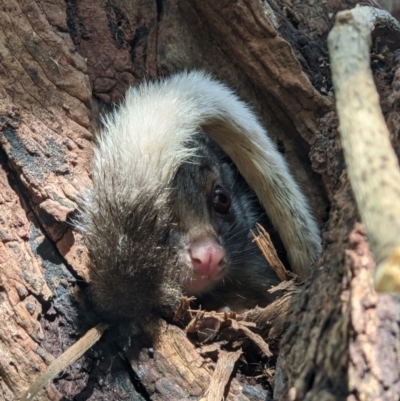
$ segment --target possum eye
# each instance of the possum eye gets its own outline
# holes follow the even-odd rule
[[[222,187],[217,185],[214,190],[213,205],[214,209],[218,212],[222,214],[227,214],[229,211],[231,203],[231,199],[229,193]]]

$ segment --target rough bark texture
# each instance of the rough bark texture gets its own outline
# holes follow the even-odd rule
[[[399,377],[398,328],[398,301],[394,296],[376,294],[372,290],[372,281],[375,264],[370,255],[366,238],[358,223],[359,219],[347,176],[337,130],[337,120],[335,114],[329,113],[321,121],[320,130],[315,136],[310,156],[313,167],[323,178],[331,203],[330,216],[323,233],[325,248],[319,269],[309,281],[301,303],[293,316],[291,325],[294,330],[289,329],[281,342],[280,367],[289,380],[277,398],[284,400],[287,393],[294,399],[305,400],[328,400],[397,399],[395,384]],[[392,135],[392,141],[398,156],[398,83],[399,59],[397,53],[391,54],[380,47],[378,38],[374,36],[373,50],[379,54],[383,51],[384,59],[371,58],[375,81],[381,96],[381,105]],[[384,358],[383,347],[391,358]],[[386,378],[392,382],[388,387]],[[390,375],[381,374],[390,371]]]
[[[0,8],[0,284],[0,399],[15,400],[50,362],[98,322],[85,302],[86,256],[82,241],[69,224],[79,192],[90,185],[90,165],[91,145],[99,109],[120,98],[129,84],[187,68],[205,69],[235,88],[259,113],[310,199],[315,214],[323,230],[324,252],[318,267],[299,296],[289,321],[280,323],[279,328],[289,327],[281,342],[274,392],[276,400],[398,400],[400,319],[398,300],[388,295],[377,295],[370,289],[374,265],[349,186],[338,136],[327,54],[326,37],[337,11],[354,6],[355,0],[306,1],[298,0],[180,1],[174,0],[59,1],[8,0]],[[54,381],[37,399],[116,400],[153,400],[200,399],[210,384],[218,350],[198,351],[177,326],[168,325],[157,343],[151,345],[145,336],[135,336],[133,342],[111,328],[96,346]],[[400,56],[386,51],[383,42],[374,37],[372,67],[396,153],[400,155]],[[241,359],[229,384],[228,399],[269,400],[271,389],[265,381],[248,381]],[[254,364],[268,361],[255,354]]]

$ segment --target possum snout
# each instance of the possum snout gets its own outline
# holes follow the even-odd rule
[[[209,235],[209,236],[192,241],[189,246],[184,252],[183,259],[185,263],[191,270],[192,274],[183,284],[183,291],[188,295],[196,295],[205,291],[217,281],[222,278],[226,264],[226,253],[215,237]]]

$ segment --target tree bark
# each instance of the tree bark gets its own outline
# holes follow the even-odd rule
[[[239,359],[223,393],[229,399],[271,399],[282,400],[397,400],[400,389],[400,319],[398,302],[393,296],[377,294],[370,287],[375,266],[348,181],[337,127],[326,40],[337,11],[354,7],[356,1],[344,0],[311,1],[291,0],[187,1],[167,0],[59,1],[7,0],[0,10],[0,312],[0,399],[17,400],[47,366],[98,321],[85,299],[87,255],[82,240],[70,226],[79,194],[90,185],[91,146],[100,112],[113,102],[119,102],[128,85],[184,69],[204,69],[228,84],[256,109],[305,192],[323,232],[324,252],[311,278],[284,298],[282,309],[291,313],[276,317],[272,309],[258,321],[261,331],[274,355],[270,360],[258,351]],[[152,343],[142,334],[127,338],[111,327],[94,347],[40,393],[37,399],[126,400],[197,400],[205,397],[215,371],[221,372],[216,355],[224,356],[224,341],[198,348],[178,326],[166,324],[158,343]],[[399,103],[400,59],[391,44],[391,32],[374,32],[371,63],[394,150],[399,157],[400,108]],[[224,330],[247,330],[229,318],[217,324]],[[263,363],[264,369],[253,369],[251,380],[249,366]],[[252,340],[239,338],[243,344]]]

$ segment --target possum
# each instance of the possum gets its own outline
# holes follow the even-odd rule
[[[202,72],[183,72],[167,78],[128,89],[123,103],[106,119],[94,145],[93,174],[93,188],[83,194],[76,227],[83,235],[90,254],[90,296],[97,311],[103,320],[50,365],[47,369],[23,395],[21,401],[32,400],[38,391],[95,343],[110,323],[127,320],[139,322],[153,313],[171,313],[183,294],[196,297],[210,308],[226,307],[238,311],[258,305],[264,306],[274,299],[268,290],[280,281],[253,242],[249,231],[258,223],[263,224],[275,239],[278,249],[283,246],[292,270],[303,279],[307,278],[321,251],[319,230],[310,212],[308,204],[290,172],[284,159],[251,109],[223,84]]]
[[[272,299],[267,289],[278,283],[277,277],[251,240],[250,230],[267,215],[284,246],[293,272],[305,279],[321,250],[319,231],[312,217],[306,200],[292,176],[282,156],[250,108],[224,85],[201,72],[183,72],[158,81],[146,83],[128,90],[124,101],[105,121],[94,148],[93,175],[93,189],[85,194],[81,209],[79,228],[85,238],[90,256],[91,298],[101,316],[107,320],[122,319],[140,319],[151,312],[159,312],[177,304],[181,294],[212,299],[212,306],[227,306],[234,309],[266,304]]]

